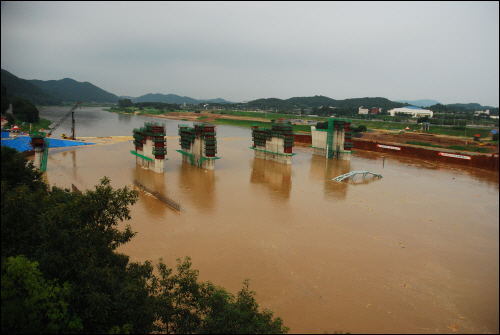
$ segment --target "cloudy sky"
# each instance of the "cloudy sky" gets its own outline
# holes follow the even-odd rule
[[[274,97],[284,99],[296,96],[324,95],[336,99],[367,97],[385,97],[393,100],[433,99],[445,104],[476,102],[485,105],[499,106],[499,2],[318,2],[213,3],[173,2],[1,2],[1,68],[23,79],[52,80],[66,78],[90,82],[111,93],[136,97],[149,93],[174,94],[196,98],[223,98],[232,102]]]

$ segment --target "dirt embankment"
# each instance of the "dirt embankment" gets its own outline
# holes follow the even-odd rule
[[[447,147],[455,145],[461,146],[472,145],[479,145],[479,143],[469,139],[464,139],[459,137],[433,134],[419,133],[412,133],[408,132],[397,134],[398,133],[377,132],[372,133],[363,133],[362,139],[374,141],[389,142],[403,144],[409,144],[406,142],[414,142],[427,143],[433,145],[444,147]],[[492,148],[489,146],[483,146],[488,149],[488,153],[499,153],[499,147]]]
[[[429,143],[435,145],[465,145],[466,141],[456,137],[438,135],[422,133],[395,133],[377,132],[372,133],[363,133],[362,139],[378,141],[382,141],[399,143],[406,144],[406,142],[420,142]]]
[[[202,122],[211,123],[218,119],[248,120],[252,121],[267,122],[271,122],[267,119],[261,118],[240,116],[220,114],[212,113],[208,111],[203,111],[199,113],[189,112],[174,112],[162,115],[156,115],[146,114],[143,116],[148,116],[161,118],[181,120],[186,120],[192,122]],[[199,119],[198,118],[205,116],[207,118]]]

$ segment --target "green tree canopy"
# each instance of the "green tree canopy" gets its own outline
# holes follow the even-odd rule
[[[192,269],[189,259],[178,263],[176,275],[161,260],[158,266],[160,277],[153,275],[153,264],[149,260],[143,263],[131,262],[128,256],[117,252],[117,248],[130,240],[136,234],[128,224],[123,231],[117,228],[119,222],[130,219],[130,206],[136,202],[138,193],[127,188],[113,189],[108,178],[104,177],[93,189],[80,194],[56,187],[49,188],[41,179],[41,175],[25,157],[13,149],[2,147],[1,171],[1,220],[2,300],[4,295],[4,274],[3,265],[9,258],[24,255],[29,262],[36,262],[38,266],[25,262],[23,266],[33,272],[40,289],[33,297],[25,294],[28,283],[6,286],[7,294],[12,297],[27,297],[33,299],[44,292],[61,292],[47,297],[47,308],[40,306],[34,316],[41,328],[36,332],[79,331],[86,333],[102,333],[126,331],[135,333],[168,332],[174,333],[237,332],[268,333],[286,333],[288,329],[280,318],[273,319],[272,311],[259,312],[247,282],[236,298],[222,288],[198,281],[198,272]],[[52,319],[42,318],[52,306],[60,311],[54,323],[62,328],[49,326]],[[17,324],[2,324],[2,330],[8,332],[17,331]],[[21,306],[22,302],[14,299],[13,306]],[[64,283],[61,288],[55,282]],[[21,319],[26,317],[19,311]]]
[[[2,294],[1,299],[1,324],[2,332],[13,333],[49,333],[70,332],[83,329],[80,320],[75,316],[70,316],[68,312],[68,299],[70,292],[70,286],[67,282],[61,286],[54,281],[44,279],[36,262],[31,262],[22,255],[15,257],[10,257],[2,262],[1,272],[2,276],[1,285]]]
[[[34,123],[39,121],[39,112],[35,105],[29,101],[24,99],[15,99],[12,101],[13,109],[13,113],[19,120]]]
[[[14,117],[11,113],[7,113],[5,117],[8,123],[9,128],[14,126],[16,122]]]
[[[124,99],[122,100],[118,100],[119,107],[123,108],[126,107],[132,107],[133,105],[132,101],[129,99]]]
[[[7,94],[6,86],[2,83],[1,84],[1,105],[0,110],[2,115],[4,115],[8,109],[10,104],[10,100]]]
[[[42,173],[34,168],[33,162],[28,160],[25,155],[19,153],[16,149],[5,146],[1,146],[1,168],[0,173],[2,184],[2,190],[4,187],[8,191],[15,187],[24,185],[34,191],[40,189],[47,190],[46,184],[42,180]]]

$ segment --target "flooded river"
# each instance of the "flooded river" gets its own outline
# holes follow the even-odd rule
[[[250,129],[227,126],[218,126],[218,157],[214,171],[203,170],[182,162],[178,139],[169,139],[165,174],[157,174],[136,166],[132,143],[127,141],[114,144],[89,146],[53,152],[49,155],[47,177],[50,184],[65,187],[91,188],[104,176],[109,176],[114,187],[130,186],[135,178],[146,181],[157,189],[180,199],[183,211],[177,214],[161,202],[141,192],[138,201],[132,208],[130,225],[139,234],[119,250],[135,261],[162,259],[173,268],[176,259],[190,256],[201,277],[236,293],[247,277],[261,307],[273,310],[294,333],[332,333],[337,330],[359,333],[499,333],[499,173],[467,168],[441,165],[406,158],[386,157],[384,166],[380,154],[357,151],[350,162],[331,160],[312,155],[310,147],[295,147],[292,165],[287,166],[254,158]],[[82,108],[76,115],[76,136],[108,136],[131,135],[133,128],[152,121],[166,122],[168,138],[177,136],[177,124],[187,122],[112,114],[97,108]],[[382,174],[385,178],[364,180],[358,176],[356,183],[331,181],[338,175],[355,170],[366,170]],[[41,117],[57,121],[69,108],[42,108]],[[69,121],[54,133],[70,133]]]

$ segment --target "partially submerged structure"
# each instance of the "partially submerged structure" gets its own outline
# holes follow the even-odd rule
[[[31,140],[31,144],[35,151],[34,166],[44,172],[46,171],[47,165],[49,142],[50,138],[46,138],[46,133],[37,131],[31,131],[30,134]]]
[[[180,137],[181,150],[176,150],[183,155],[182,157],[183,161],[188,162],[192,165],[209,170],[215,170],[215,160],[220,158],[216,156],[217,150],[216,129],[216,125],[208,123],[194,123],[194,127],[189,127],[185,124],[180,124],[178,132]]]
[[[252,125],[252,131],[253,147],[251,147],[255,153],[255,157],[273,161],[285,164],[291,164],[292,156],[296,154],[292,153],[294,143],[294,137],[291,123],[277,122],[273,122],[270,129],[259,129],[259,125]]]
[[[328,158],[335,158],[345,160],[350,160],[353,146],[351,128],[351,120],[328,118],[328,129],[318,129],[314,126],[311,127],[312,142],[313,154],[327,157]]]
[[[141,165],[142,167],[150,169],[157,173],[164,173],[164,165],[165,157],[167,153],[165,124],[160,125],[157,123],[145,123],[145,126],[138,129],[136,127],[133,132],[135,151],[131,150],[131,153],[136,156],[136,163]]]

